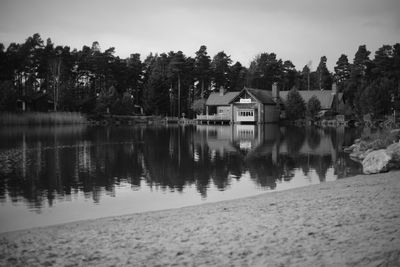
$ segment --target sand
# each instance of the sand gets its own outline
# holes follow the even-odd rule
[[[0,234],[0,266],[179,266],[183,265],[198,266],[400,266],[400,172],[391,172],[384,174],[355,177],[286,191],[267,193],[253,197],[177,209],[90,220]]]

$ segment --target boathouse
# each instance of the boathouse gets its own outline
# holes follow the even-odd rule
[[[249,88],[245,88],[239,92],[226,92],[222,86],[218,92],[211,93],[206,102],[206,115],[198,115],[197,120],[201,122],[214,123],[264,123],[279,122],[279,113],[280,115],[279,94],[276,84],[274,84],[272,92],[265,90]]]
[[[250,88],[244,88],[235,99],[231,102],[232,108],[232,118],[233,123],[260,123],[258,124],[278,122],[280,115],[280,105],[278,99],[278,94],[277,87],[274,83],[272,91]]]

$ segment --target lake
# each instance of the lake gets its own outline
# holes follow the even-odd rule
[[[360,129],[343,127],[322,129],[316,128],[285,127],[272,124],[260,125],[244,125],[222,126],[213,125],[108,127],[71,126],[49,127],[17,127],[0,129],[0,232],[102,217],[173,208],[244,197],[271,191],[283,190],[331,181],[355,175],[362,172],[361,165],[350,160],[343,148],[350,145],[361,133]]]

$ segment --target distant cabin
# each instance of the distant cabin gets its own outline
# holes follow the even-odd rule
[[[340,105],[343,101],[343,93],[339,93],[338,94],[337,89],[335,82],[332,86],[332,90],[318,90],[302,91],[298,91],[298,92],[305,102],[307,104],[310,99],[314,96],[320,101],[321,105],[321,111],[338,111],[339,104]],[[284,107],[287,100],[287,97],[290,91],[281,91],[279,94],[280,98],[283,103]]]

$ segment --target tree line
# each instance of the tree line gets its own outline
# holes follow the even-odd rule
[[[78,111],[90,114],[96,114],[108,112],[115,114],[133,114],[144,110],[145,114],[175,116],[184,113],[189,117],[196,111],[201,111],[204,101],[213,90],[223,87],[229,91],[240,91],[244,86],[270,90],[273,83],[277,82],[280,90],[330,90],[333,82],[337,84],[339,92],[343,92],[345,101],[349,112],[360,114],[372,113],[378,115],[388,114],[394,109],[399,109],[400,85],[400,44],[384,45],[376,51],[373,60],[365,45],[360,45],[351,63],[344,53],[337,60],[333,73],[328,70],[326,57],[322,56],[316,70],[311,71],[311,62],[298,71],[290,60],[279,59],[275,53],[261,53],[252,60],[248,69],[239,62],[235,62],[222,50],[212,57],[208,54],[206,46],[202,45],[192,58],[181,51],[156,54],[151,53],[142,60],[140,54],[134,53],[128,58],[121,58],[115,55],[114,46],[102,51],[98,42],[93,42],[91,46],[83,46],[81,50],[73,49],[67,46],[55,45],[50,38],[44,41],[38,33],[26,38],[24,43],[11,43],[7,48],[0,42],[0,111],[19,111],[22,105],[31,110],[49,110]]]

